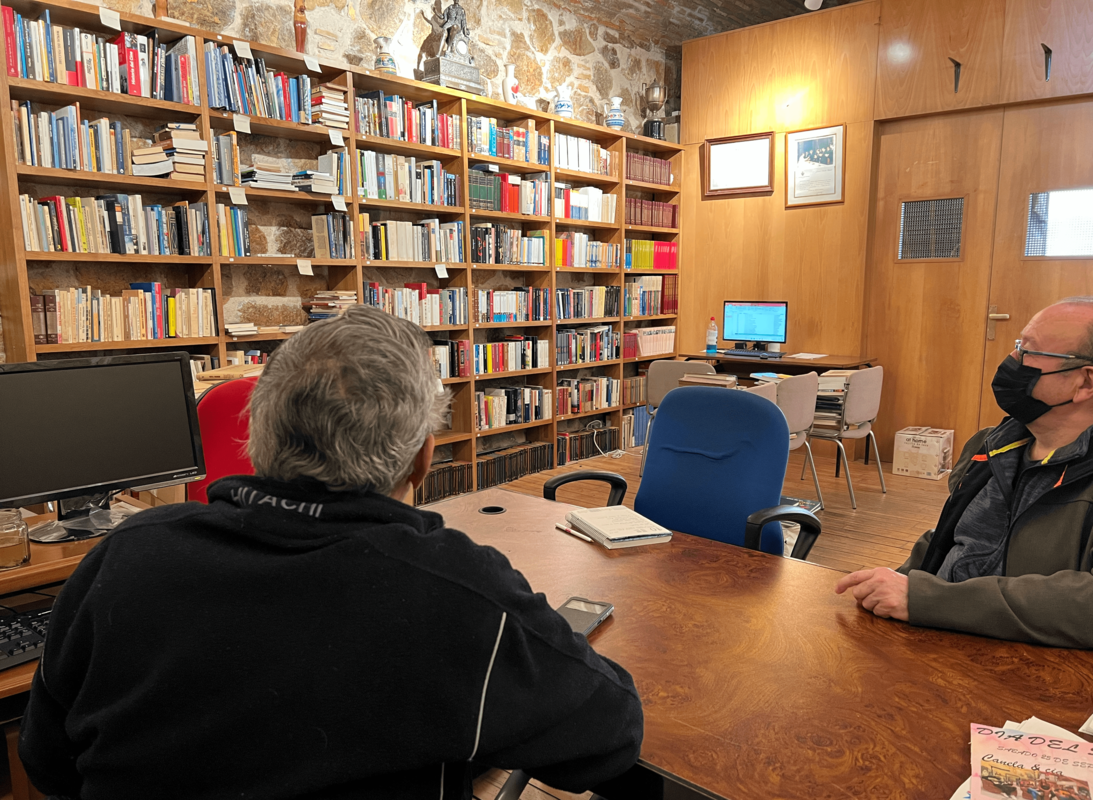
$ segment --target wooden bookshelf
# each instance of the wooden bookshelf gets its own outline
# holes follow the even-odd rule
[[[626,194],[632,192],[678,204],[683,172],[683,147],[387,74],[320,56],[320,73],[310,72],[299,53],[252,41],[251,50],[265,59],[268,67],[346,88],[353,118],[343,140],[352,168],[351,187],[356,192],[357,152],[368,150],[426,160],[440,160],[448,172],[458,176],[462,206],[441,206],[344,196],[347,212],[354,221],[360,212],[403,219],[440,218],[443,222],[463,221],[466,262],[384,261],[364,257],[358,242],[354,259],[308,259],[327,273],[328,289],[355,289],[363,299],[366,280],[387,270],[415,270],[429,285],[467,289],[470,304],[479,285],[549,288],[553,300],[555,289],[593,285],[625,288],[627,276],[680,275],[680,270],[625,270],[624,262],[627,238],[679,242],[679,230],[624,224]],[[12,125],[0,127],[0,178],[6,186],[0,208],[7,222],[0,231],[0,312],[3,316],[5,354],[12,361],[109,351],[187,348],[224,359],[226,351],[252,343],[279,343],[293,334],[283,332],[240,336],[53,345],[34,345],[29,303],[30,273],[42,262],[74,262],[115,265],[184,267],[191,287],[214,288],[221,329],[225,320],[224,271],[238,264],[296,269],[296,255],[233,257],[219,255],[215,202],[227,200],[228,187],[213,181],[211,149],[203,182],[18,166]],[[209,202],[212,257],[24,252],[18,203],[22,184],[47,184],[63,195],[88,194],[87,190],[148,194]],[[6,102],[28,100],[51,108],[79,102],[83,118],[129,116],[149,121],[194,121],[205,139],[236,127],[232,113],[207,107],[203,54],[205,40],[230,46],[235,38],[172,22],[122,12],[122,29],[143,34],[157,27],[168,42],[194,35],[198,60],[197,79],[202,105],[195,106],[0,75],[0,96]],[[452,398],[452,430],[437,433],[437,444],[450,447],[455,460],[477,464],[476,443],[492,436],[524,431],[528,440],[556,443],[558,432],[582,429],[586,417],[605,416],[607,426],[621,427],[622,414],[634,404],[493,429],[474,430],[474,391],[497,381],[557,388],[557,379],[589,374],[624,380],[655,359],[675,357],[669,354],[444,379]],[[468,175],[474,166],[495,165],[498,171],[522,175],[546,173],[553,182],[598,187],[618,198],[615,221],[606,223],[470,209]],[[520,161],[468,151],[467,116],[493,117],[503,126],[531,126],[554,143],[558,133],[588,139],[611,151],[617,165],[613,176],[590,173]],[[421,103],[435,99],[441,113],[460,115],[461,147],[456,149],[356,133],[353,97],[376,89]],[[550,360],[554,364],[557,329],[604,325],[621,334],[640,326],[670,324],[675,315],[557,320],[555,308],[549,321],[462,324],[425,327],[435,338],[468,339],[481,344],[499,329],[514,329],[550,341]],[[547,258],[545,265],[469,263],[471,225],[494,220],[547,234]],[[586,233],[592,241],[618,245],[621,254],[618,268],[567,267],[555,265],[553,239],[561,232]],[[34,20],[48,7],[53,23],[103,33],[98,6],[72,0],[13,0],[11,5]],[[320,153],[334,148],[328,127],[249,115],[251,134],[314,143]],[[632,150],[671,160],[675,182],[669,187],[626,178],[626,153]],[[334,200],[327,194],[244,188],[248,199],[329,209]],[[449,277],[437,278],[436,263],[444,263]],[[386,285],[400,285],[402,278],[380,279]]]

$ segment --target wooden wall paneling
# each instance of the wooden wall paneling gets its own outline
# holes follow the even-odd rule
[[[989,305],[997,305],[999,313],[1010,313],[1010,320],[996,322],[995,340],[986,342],[982,371],[982,387],[979,426],[995,425],[1003,416],[994,399],[990,384],[998,364],[1013,350],[1013,342],[1035,312],[1067,296],[1093,295],[1093,258],[1028,258],[1024,257],[1029,197],[1032,192],[1074,188],[1093,188],[1093,155],[1080,132],[1093,129],[1093,98],[1006,108],[1001,154],[1003,167],[999,184],[997,220]],[[981,312],[978,323],[985,322]]]
[[[885,119],[997,104],[1000,100],[1001,57],[1006,0],[882,0],[876,90],[876,119]],[[950,58],[962,64],[959,91],[954,93],[954,66]]]
[[[1087,0],[1008,0],[1005,13],[1005,27],[1002,60],[1002,102],[1010,103],[1093,92],[1093,5]],[[1044,44],[1051,49],[1050,81],[1046,77]]]
[[[883,458],[891,458],[894,432],[911,424],[954,429],[957,448],[977,430],[985,313],[989,286],[1003,117],[1002,109],[882,123],[878,135],[875,224],[867,281],[864,348],[886,368],[881,408],[875,430]],[[901,203],[907,200],[965,196],[965,231],[961,260],[897,261]]]

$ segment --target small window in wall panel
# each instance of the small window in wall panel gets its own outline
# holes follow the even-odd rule
[[[1044,257],[1093,257],[1093,189],[1073,189],[1030,194],[1025,256]]]
[[[916,201],[906,201],[901,204],[900,233],[898,260],[945,259],[960,259],[962,242],[964,197]]]

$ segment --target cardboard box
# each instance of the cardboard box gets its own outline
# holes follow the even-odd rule
[[[909,427],[896,432],[892,469],[893,474],[934,480],[938,480],[949,473],[952,469],[953,431],[926,427]]]

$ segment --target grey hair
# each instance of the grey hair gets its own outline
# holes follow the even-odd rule
[[[1089,360],[1093,361],[1093,322],[1087,327],[1085,341],[1080,349],[1075,355],[1080,355]],[[1051,305],[1070,304],[1093,306],[1093,296],[1071,296],[1058,301]]]
[[[308,475],[337,491],[365,486],[387,495],[410,474],[415,456],[430,433],[438,428],[448,400],[447,392],[438,391],[438,378],[428,350],[432,342],[418,326],[369,306],[355,305],[339,317],[311,324],[284,342],[269,361],[251,396],[249,454],[258,475],[289,481]]]

